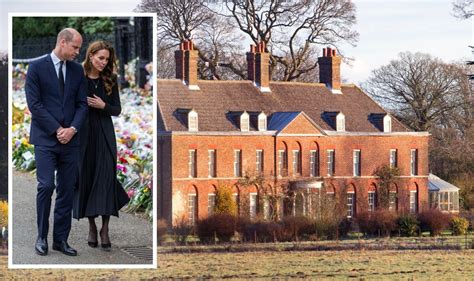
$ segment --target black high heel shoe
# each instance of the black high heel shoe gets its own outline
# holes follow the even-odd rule
[[[90,241],[88,240],[87,242],[89,246],[93,248],[97,248],[98,246],[98,242],[97,240],[95,241]],[[96,231],[96,239],[97,239],[97,235],[98,236]]]
[[[100,234],[101,241],[101,249],[108,252],[109,251],[111,251],[111,247],[110,238],[109,239],[108,236],[108,232],[106,235],[107,239],[108,238],[109,242],[107,243],[102,243],[103,239],[102,234]]]

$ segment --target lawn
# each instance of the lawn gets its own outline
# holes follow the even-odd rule
[[[45,269],[29,270],[25,269],[3,270],[0,274],[0,279],[22,278],[74,280],[79,279],[115,279],[176,278],[233,278],[237,279],[262,278],[332,278],[343,279],[352,278],[375,279],[453,279],[457,280],[470,279],[474,276],[474,265],[471,261],[474,256],[474,250],[452,251],[431,250],[433,251],[308,251],[225,253],[181,253],[159,254],[159,269],[123,270],[83,270],[61,269],[53,270]],[[3,255],[0,259],[0,266],[7,268],[7,258]]]

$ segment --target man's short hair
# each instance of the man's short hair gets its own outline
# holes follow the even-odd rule
[[[65,39],[66,42],[71,42],[73,40],[74,34],[71,30],[70,28],[66,28],[62,30],[58,33],[57,39],[57,43],[58,43],[63,39]]]

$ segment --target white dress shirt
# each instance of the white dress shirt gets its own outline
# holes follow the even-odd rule
[[[56,72],[56,73],[59,79],[59,72],[60,62],[61,60],[54,54],[54,50],[52,53],[51,51],[51,58],[53,62]],[[62,69],[63,73],[63,76],[66,81],[66,61],[64,61]]]

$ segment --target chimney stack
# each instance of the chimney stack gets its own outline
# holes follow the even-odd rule
[[[270,92],[269,82],[270,82],[269,64],[270,58],[269,53],[265,49],[265,42],[261,42],[256,45],[250,45],[250,52],[247,53],[248,75],[248,80],[252,80],[256,86],[260,89],[261,92]]]
[[[185,41],[180,44],[179,50],[175,50],[176,72],[176,78],[182,80],[183,84],[185,84],[192,90],[199,90],[197,83],[197,72],[198,52],[199,51],[195,50],[192,41]]]
[[[318,58],[319,70],[319,75],[320,83],[324,83],[334,94],[342,94],[341,89],[340,67],[341,61],[341,57],[336,54],[336,50],[329,47],[323,49],[323,56]]]

